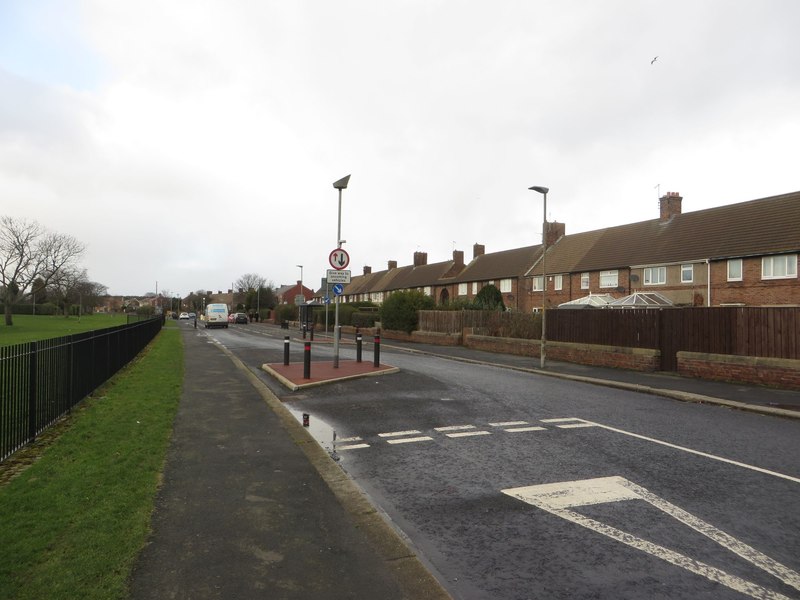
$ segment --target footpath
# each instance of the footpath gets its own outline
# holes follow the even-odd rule
[[[137,562],[131,580],[131,599],[340,599],[447,599],[448,595],[394,529],[265,385],[238,359],[191,328],[182,328],[186,350],[184,387],[155,513],[151,538]],[[402,343],[384,339],[382,347],[488,364],[649,393],[687,401],[714,403],[789,418],[800,418],[800,393],[690,379],[659,373],[651,374],[549,362],[543,372],[532,358],[468,350],[464,348]],[[250,324],[277,338],[289,333],[270,325]],[[348,369],[353,361],[342,361],[341,368]]]

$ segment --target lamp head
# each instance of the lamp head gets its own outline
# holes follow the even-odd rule
[[[533,186],[527,189],[532,190],[542,194],[546,194],[549,192],[549,188],[541,186]]]
[[[345,189],[347,188],[349,180],[351,175],[348,175],[333,183],[333,187],[340,190]]]

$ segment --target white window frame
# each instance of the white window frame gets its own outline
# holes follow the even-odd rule
[[[543,291],[542,283],[543,279],[543,276],[534,276],[532,279],[532,291],[539,291],[539,292]]]
[[[561,291],[563,288],[563,276],[562,274],[558,274],[554,276],[554,290],[557,291]]]
[[[681,264],[681,283],[693,283],[693,276],[694,264]]]
[[[762,257],[762,279],[766,280],[783,279],[792,279],[797,278],[797,254],[791,254],[789,255],[778,255]],[[778,265],[780,274],[775,275],[776,269]]]
[[[643,275],[644,285],[666,285],[666,266],[659,266],[657,267],[645,267]]]
[[[606,271],[601,271],[599,275],[600,279],[599,286],[601,288],[615,288],[619,286],[619,270],[608,270]]]
[[[432,296],[432,287],[430,286],[425,286],[423,289],[423,293],[427,296]]]
[[[475,294],[476,296],[479,291],[479,284],[477,281],[472,283],[472,291],[473,297]]]
[[[581,274],[580,284],[581,288],[582,289],[590,289],[590,275],[587,271]]]
[[[511,293],[512,289],[512,278],[500,279],[500,293]]]
[[[727,281],[743,281],[743,262],[741,258],[736,259],[729,259],[727,262]],[[738,267],[738,276],[735,272],[732,275],[732,266],[734,271],[737,270],[735,267]]]
[[[466,296],[468,293],[468,284],[466,283],[459,283],[458,286],[458,296]]]

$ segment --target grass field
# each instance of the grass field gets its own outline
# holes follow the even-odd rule
[[[13,326],[6,326],[4,320],[0,320],[0,346],[6,346],[43,339],[64,336],[96,329],[100,329],[126,324],[126,316],[122,314],[114,315],[98,314],[79,317],[50,316],[38,315],[13,315]]]
[[[72,415],[47,435],[50,441],[40,441],[0,465],[0,527],[0,598],[32,599],[110,599],[127,597],[127,578],[148,533],[154,500],[170,437],[183,380],[183,348],[178,327],[167,327],[137,359],[73,411]]]

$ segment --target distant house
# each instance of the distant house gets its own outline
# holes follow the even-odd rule
[[[528,312],[540,308],[544,297],[548,308],[592,294],[608,294],[618,299],[638,291],[659,293],[676,306],[756,305],[761,306],[800,306],[800,281],[798,277],[798,256],[800,252],[800,192],[686,213],[682,212],[682,196],[671,191],[660,198],[659,218],[566,236],[563,223],[546,223],[547,254],[543,262],[542,245],[537,245],[487,254],[482,244],[474,244],[472,261],[465,265],[462,251],[453,251],[453,260],[427,265],[427,253],[415,252],[413,265],[398,267],[396,261],[389,261],[387,270],[373,273],[368,266],[344,288],[345,301],[370,300],[379,304],[393,291],[415,289],[432,296],[439,305],[458,299],[472,300],[484,285],[492,284],[500,289],[507,308]]]
[[[277,304],[295,304],[295,297],[302,295],[307,303],[315,298],[315,291],[303,285],[301,281],[297,281],[297,283],[292,285],[284,285],[279,287],[276,291]]]

